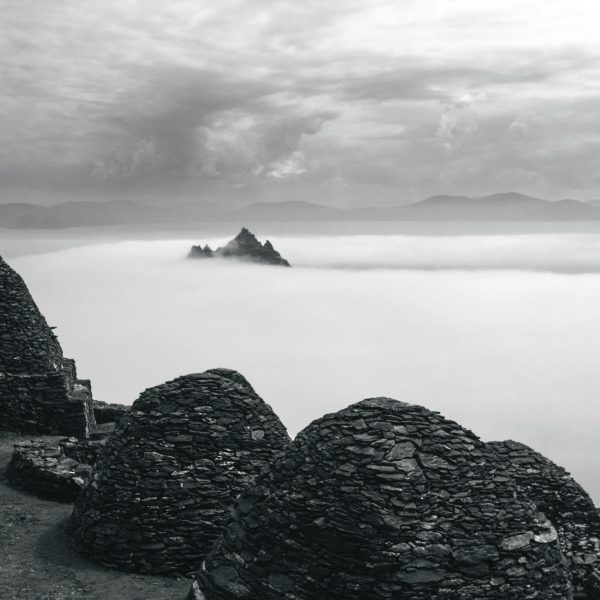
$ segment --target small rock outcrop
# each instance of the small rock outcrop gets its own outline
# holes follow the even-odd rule
[[[291,266],[289,262],[283,258],[274,248],[268,239],[263,245],[247,228],[242,228],[238,235],[223,247],[213,250],[208,245],[200,246],[202,245],[192,246],[188,256],[191,258],[211,258],[215,257],[234,258],[265,264],[284,266]]]
[[[580,593],[589,587],[595,569],[600,571],[600,517],[591,498],[566,470],[524,444],[509,440],[501,442],[491,442],[486,445],[496,453],[505,471],[505,475],[515,481],[522,493],[535,502],[539,509],[550,518],[558,532],[559,540],[563,553],[569,562],[576,593]]]
[[[0,257],[0,429],[24,433],[56,435],[70,435],[83,438],[88,436],[95,423],[93,413],[90,381],[78,379],[74,360],[64,358],[60,344],[32,298],[23,279]]]
[[[90,479],[75,505],[71,520],[74,546],[82,553],[102,564],[128,571],[161,574],[182,574],[192,572],[205,557],[228,517],[232,501],[289,443],[287,432],[273,411],[257,394],[243,376],[227,369],[216,369],[203,373],[188,375],[144,391],[133,405],[129,418],[120,421],[95,466]]]
[[[526,599],[563,600],[571,597],[571,585],[553,526],[532,502],[519,497],[516,484],[498,473],[500,467],[491,451],[472,433],[426,409],[385,398],[369,399],[319,419],[307,427],[261,477],[236,500],[229,523],[194,580],[189,597],[196,600],[415,600],[522,600]]]

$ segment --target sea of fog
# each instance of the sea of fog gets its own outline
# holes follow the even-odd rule
[[[431,408],[475,431],[483,440],[518,439],[563,465],[600,501],[598,425],[600,418],[600,234],[562,234],[446,236],[364,235],[274,235],[270,240],[295,267],[289,269],[215,260],[185,260],[192,242],[224,243],[227,237],[118,240],[95,243],[91,238],[47,247],[0,240],[0,252],[24,278],[41,309],[58,334],[67,355],[76,358],[81,377],[91,378],[96,398],[130,405],[143,389],[180,375],[218,366],[240,370],[283,420],[292,435],[316,418],[366,397],[385,395]]]

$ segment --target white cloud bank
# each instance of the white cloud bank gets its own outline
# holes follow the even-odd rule
[[[344,238],[320,238],[314,243],[304,238],[289,238],[285,243],[287,256],[295,265],[319,268],[358,269],[392,269],[443,270],[451,269],[466,270],[509,269],[572,273],[600,273],[600,236],[596,234],[540,234],[522,235],[461,236],[388,236],[358,235],[341,242]]]
[[[525,266],[547,269],[553,264],[561,270],[598,270],[598,236],[580,236],[574,243],[560,236],[540,236],[536,239],[517,237],[430,238],[292,237],[272,240],[282,253],[299,266],[289,269],[185,260],[187,241],[127,242],[69,249],[54,253],[13,258],[9,262],[24,276],[37,302],[58,334],[67,354],[77,359],[81,375],[92,379],[96,398],[130,404],[143,389],[185,373],[221,366],[239,369],[278,413],[293,435],[314,418],[369,396],[386,395],[434,409],[476,431],[483,439],[515,439],[530,445],[571,470],[598,501],[598,437],[600,378],[600,273],[572,274],[510,270],[415,270],[414,266],[515,267],[520,259]],[[360,271],[332,267],[370,267]]]

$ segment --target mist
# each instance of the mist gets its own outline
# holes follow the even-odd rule
[[[600,234],[521,234],[517,235],[476,235],[431,236],[399,235],[391,236],[355,235],[344,244],[340,244],[338,237],[321,238],[314,244],[300,238],[286,239],[286,250],[295,260],[295,265],[343,269],[407,269],[428,270],[445,269],[474,270],[503,269],[532,270],[571,273],[589,273],[600,272]]]
[[[367,397],[386,395],[435,410],[473,430],[484,440],[514,439],[526,443],[568,469],[599,502],[600,480],[597,475],[597,425],[600,420],[600,378],[598,340],[600,333],[600,235],[566,235],[430,237],[404,236],[293,236],[270,238],[278,250],[295,266],[289,269],[215,260],[185,260],[191,242],[221,245],[226,238],[113,242],[12,257],[9,263],[23,276],[39,306],[58,335],[67,356],[76,358],[80,377],[91,378],[96,399],[130,405],[144,389],[180,375],[219,366],[240,370],[281,418],[293,435],[315,418]]]

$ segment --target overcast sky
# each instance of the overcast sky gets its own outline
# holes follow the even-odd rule
[[[118,198],[146,198],[156,203],[183,200],[251,201],[258,199],[303,199],[335,204],[404,203],[438,193],[480,194],[514,190],[550,198],[600,198],[600,4],[595,0],[335,0],[218,0],[0,0],[0,115],[0,201]]]

